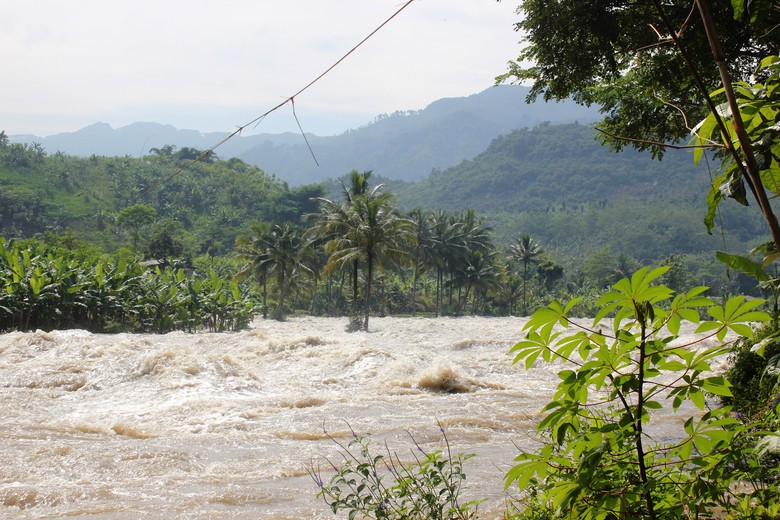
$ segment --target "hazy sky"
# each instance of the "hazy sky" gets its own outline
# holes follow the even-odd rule
[[[152,121],[200,131],[233,131],[288,98],[318,76],[402,6],[407,0],[114,0],[5,0],[0,23],[0,59],[3,69],[0,93],[0,129],[11,135],[29,133],[41,136],[76,130],[96,122],[105,122],[116,128],[138,121]],[[506,70],[506,62],[519,54],[518,35],[514,30],[516,0],[416,0],[323,79],[296,98],[295,111],[305,131],[323,135],[336,134],[369,122],[377,115],[398,110],[420,109],[438,98],[471,95],[492,86],[494,77]],[[264,119],[251,133],[298,131],[289,104]]]

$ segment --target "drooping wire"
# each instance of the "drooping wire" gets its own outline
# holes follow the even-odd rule
[[[295,112],[294,102],[295,98],[310,88],[337,67],[347,58],[356,51],[367,41],[394,19],[403,11],[416,0],[408,0],[383,22],[329,67],[298,91],[267,111],[248,122],[240,126],[234,131],[204,151],[200,155],[165,178],[144,188],[141,193],[148,191],[153,187],[168,183],[172,179],[195,164],[212,156],[216,149],[240,134],[248,127],[258,124],[269,115],[290,103],[293,109],[293,115],[316,164],[319,165]]]
[[[295,105],[294,98],[290,98],[290,101],[294,118],[308,148],[316,165],[319,167],[319,163],[309,142],[297,116],[295,109]]]

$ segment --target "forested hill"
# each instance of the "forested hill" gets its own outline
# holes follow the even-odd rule
[[[653,160],[648,153],[641,153],[631,150],[615,153],[598,142],[594,128],[574,123],[566,125],[543,124],[533,128],[519,129],[498,138],[473,159],[447,169],[434,171],[428,178],[416,184],[395,187],[404,206],[438,208],[452,210],[468,207],[481,211],[506,211],[553,210],[578,205],[603,205],[622,195],[643,198],[691,199],[705,196],[709,180],[705,169],[697,169],[689,152],[669,150],[662,161]]]
[[[311,143],[319,165],[315,164],[304,143],[273,146],[268,142],[242,154],[241,158],[266,170],[293,184],[308,183],[336,177],[352,169],[371,170],[385,178],[412,181],[423,179],[434,169],[452,166],[473,157],[485,149],[493,139],[517,128],[533,127],[544,121],[558,123],[579,121],[585,123],[597,120],[597,109],[582,107],[570,101],[555,103],[536,102],[530,105],[524,102],[529,89],[521,86],[498,86],[468,97],[444,99],[433,102],[423,110],[402,112],[381,116],[370,124],[338,136],[318,139]]]
[[[434,172],[425,180],[415,183],[388,183],[388,187],[397,194],[399,203],[406,210],[417,207],[455,211],[471,208],[486,216],[499,241],[509,241],[521,233],[528,233],[562,255],[583,257],[607,248],[614,252],[623,252],[638,260],[656,261],[672,254],[699,254],[713,258],[715,250],[744,251],[764,238],[765,229],[758,212],[729,200],[721,204],[724,227],[709,236],[703,223],[709,182],[706,166],[695,167],[690,151],[669,150],[662,161],[654,160],[647,154],[631,150],[615,153],[599,144],[594,128],[577,124],[557,125],[543,124],[534,128],[517,130],[494,140],[489,147],[473,159],[447,169]]]
[[[219,157],[226,159],[237,157],[294,186],[338,177],[353,169],[372,170],[378,175],[393,179],[422,180],[435,168],[446,168],[471,158],[486,148],[493,139],[517,128],[532,127],[544,121],[556,123],[575,122],[587,123],[598,119],[597,109],[579,106],[570,101],[555,103],[538,102],[525,104],[528,87],[504,85],[491,88],[470,96],[437,100],[421,110],[400,111],[380,116],[363,126],[335,136],[306,135],[316,159],[316,163],[302,136],[294,133],[241,135],[230,140],[216,150]],[[155,123],[136,123],[116,130],[102,122],[76,132],[44,137],[13,135],[13,128],[5,128],[14,142],[31,144],[38,142],[51,154],[57,151],[80,156],[125,156],[138,157],[169,145],[207,149],[226,137],[227,133],[202,133],[191,130],[178,130],[172,126]],[[305,108],[298,108],[304,131],[306,127]]]
[[[322,186],[308,185],[292,188],[259,169],[234,158],[226,161],[209,158],[193,163],[200,151],[190,148],[164,147],[156,153],[142,158],[92,156],[86,159],[57,152],[49,156],[42,147],[16,143],[8,145],[0,139],[0,238],[23,238],[45,235],[73,237],[71,233],[107,251],[112,251],[128,243],[162,245],[179,255],[192,257],[200,254],[225,255],[231,253],[237,236],[246,235],[252,224],[265,221],[300,221],[302,214],[316,211],[317,205],[311,198],[323,195]],[[157,255],[151,248],[146,254]]]

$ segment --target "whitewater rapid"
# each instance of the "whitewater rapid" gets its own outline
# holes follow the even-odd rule
[[[184,519],[289,519],[334,518],[325,504],[315,498],[317,489],[305,469],[336,455],[336,447],[324,432],[348,442],[351,428],[360,433],[370,432],[378,449],[385,443],[402,454],[411,448],[410,435],[426,450],[443,448],[438,422],[444,427],[453,451],[478,455],[465,463],[467,499],[488,498],[480,508],[480,518],[500,518],[507,498],[502,481],[519,447],[534,447],[533,431],[539,411],[555,389],[558,367],[539,365],[528,371],[513,365],[509,350],[522,336],[522,318],[372,318],[369,332],[347,333],[347,319],[302,317],[280,322],[259,319],[246,332],[211,334],[93,334],[80,330],[3,334],[0,343],[0,519],[90,518],[95,519],[177,518]]]

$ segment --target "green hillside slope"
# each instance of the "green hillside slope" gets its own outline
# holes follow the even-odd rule
[[[647,155],[630,150],[615,154],[599,143],[594,129],[579,124],[559,125],[544,124],[531,129],[520,129],[494,140],[488,148],[473,159],[443,171],[436,171],[423,181],[411,184],[391,184],[391,189],[397,192],[400,204],[407,209],[417,207],[458,211],[469,207],[488,216],[499,241],[508,241],[522,232],[528,232],[563,255],[585,257],[605,248],[645,261],[655,261],[673,254],[712,254],[717,250],[743,251],[763,238],[764,226],[757,211],[746,210],[729,200],[723,206],[723,228],[708,236],[703,223],[709,179],[706,167],[695,168],[690,152],[670,150],[661,162]]]
[[[211,158],[193,163],[200,152],[191,148],[164,147],[143,158],[93,156],[87,159],[58,153],[49,156],[42,147],[6,143],[0,150],[0,236],[25,238],[48,232],[61,235],[69,228],[80,237],[110,251],[131,242],[131,237],[141,235],[149,241],[157,234],[173,234],[184,253],[195,255],[204,253],[223,254],[231,252],[236,236],[245,232],[252,223],[263,221],[299,220],[302,213],[315,210],[310,198],[322,194],[319,186],[302,186],[295,189],[238,159],[223,161]],[[137,205],[150,207],[154,215],[147,220],[135,221],[122,218],[122,211]]]

